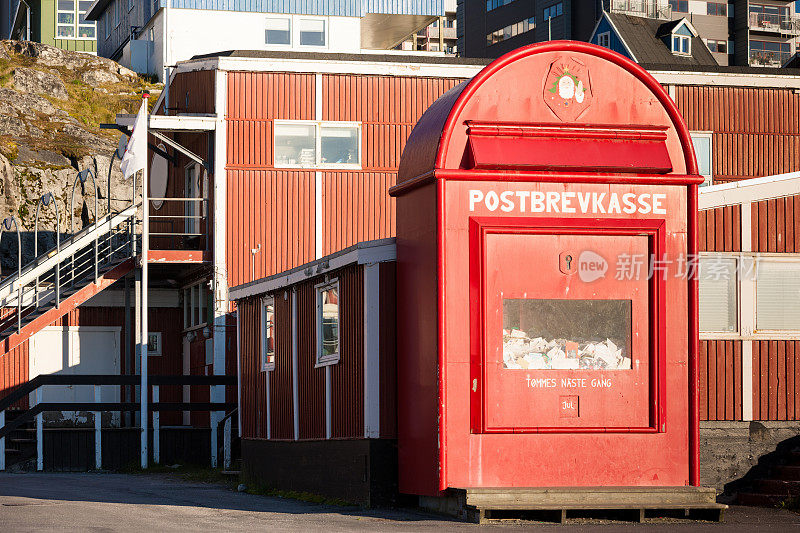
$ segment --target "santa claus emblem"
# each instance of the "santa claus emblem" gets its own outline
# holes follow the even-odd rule
[[[590,105],[593,97],[590,84],[589,74],[586,65],[574,58],[560,58],[552,63],[545,81],[544,98],[548,106],[561,121],[575,121]]]

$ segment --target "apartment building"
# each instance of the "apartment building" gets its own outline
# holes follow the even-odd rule
[[[444,15],[419,31],[413,34],[397,48],[402,50],[413,51],[442,52],[447,55],[454,55],[458,53],[457,42],[456,0],[445,0],[444,4],[445,10]]]
[[[401,44],[410,35],[424,28],[444,15],[443,0],[415,0],[399,3],[376,0],[357,0],[289,3],[276,0],[255,3],[238,1],[229,2],[177,0],[95,0],[85,18],[98,23],[97,49],[99,55],[116,60],[135,71],[163,78],[164,68],[195,56],[229,50],[254,50],[355,53],[373,50],[390,50]]]
[[[92,4],[92,0],[0,0],[0,38],[6,39],[35,41],[67,50],[94,53],[96,49],[96,32],[95,23],[85,19],[86,12]]]
[[[465,20],[465,31],[459,30],[458,46],[463,55],[473,57],[496,57],[526,44],[554,39],[572,39],[604,44],[599,35],[610,29],[596,27],[607,13],[606,23],[613,30],[615,14],[619,24],[656,27],[655,23],[664,24],[684,19],[689,22],[697,36],[706,46],[719,65],[781,67],[795,54],[800,33],[800,19],[793,0],[737,0],[730,2],[695,0],[546,0],[530,2],[515,0],[488,0],[484,2],[459,1],[457,18]],[[616,34],[620,41],[625,41],[626,30],[617,28]]]

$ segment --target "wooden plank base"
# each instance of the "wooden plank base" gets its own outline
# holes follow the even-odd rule
[[[441,498],[420,498],[420,505],[431,510],[452,514],[468,521],[482,523],[486,521],[507,519],[526,520],[541,520],[562,523],[573,514],[588,518],[601,518],[613,515],[614,519],[641,522],[652,516],[665,516],[695,520],[722,521],[726,505],[717,503],[715,490],[711,488],[695,487],[552,487],[543,488],[451,489]]]

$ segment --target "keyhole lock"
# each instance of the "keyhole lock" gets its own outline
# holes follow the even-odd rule
[[[575,260],[573,254],[570,252],[561,252],[559,255],[559,270],[564,274],[569,275],[574,274],[577,270],[577,260]]]

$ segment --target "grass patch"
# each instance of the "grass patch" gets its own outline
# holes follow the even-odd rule
[[[133,463],[126,466],[119,470],[120,473],[132,474],[136,475],[145,474],[168,474],[187,482],[203,483],[222,484],[235,489],[239,483],[238,479],[223,475],[219,469],[196,465],[152,465],[143,470],[138,464]]]

